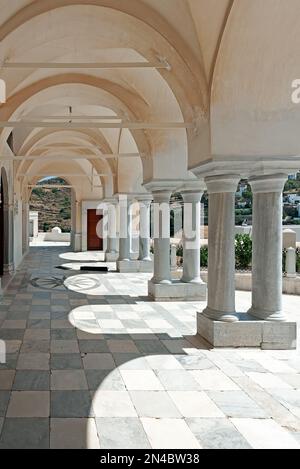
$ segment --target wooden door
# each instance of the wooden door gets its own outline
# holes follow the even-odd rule
[[[89,209],[87,212],[87,249],[92,251],[93,250],[98,250],[102,251],[103,249],[103,241],[102,237],[99,237],[97,233],[97,227],[98,223],[102,220],[103,216],[104,215],[97,214],[97,210],[95,209]]]

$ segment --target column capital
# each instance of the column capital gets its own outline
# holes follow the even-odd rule
[[[160,190],[162,191],[157,191],[153,192],[153,202],[156,203],[170,203],[170,199],[173,192],[174,191],[166,190]]]
[[[142,195],[137,195],[136,198],[137,202],[142,203],[146,205],[147,204],[151,204],[152,200],[153,202],[153,198],[152,194],[140,194]]]
[[[219,175],[206,177],[204,180],[209,194],[220,193],[235,193],[237,189],[238,184],[241,179],[241,175],[233,174],[231,175]]]
[[[135,199],[134,194],[126,193],[119,193],[115,195],[117,196],[116,197],[117,203],[122,204],[125,202],[128,204],[126,205],[132,205]]]
[[[114,197],[109,197],[107,198],[106,198],[102,201],[105,203],[109,205],[117,205],[118,203],[118,199]]]
[[[148,192],[152,192],[152,194],[156,193],[157,192],[164,192],[164,191],[172,193],[178,189],[182,184],[184,180],[174,179],[157,179],[144,183],[143,185]]]
[[[278,174],[265,175],[255,176],[251,177],[249,180],[253,193],[266,193],[283,192],[284,186],[288,178],[285,174],[280,173]]]
[[[206,189],[206,185],[203,180],[195,179],[196,180],[192,179],[193,180],[186,180],[182,186],[178,188],[178,190],[182,195],[186,194],[203,193]]]
[[[206,190],[206,186],[204,182],[205,181],[197,180],[191,180],[185,182],[182,187],[181,186],[178,190],[181,194],[183,198],[184,202],[188,203],[195,202],[201,202],[202,197],[205,190]]]

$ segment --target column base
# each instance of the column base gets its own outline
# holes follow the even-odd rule
[[[120,260],[122,261],[117,261],[117,271],[121,273],[152,273],[153,271],[153,262],[151,261],[128,260]]]
[[[248,311],[249,316],[259,320],[266,321],[284,322],[286,321],[286,317],[283,311],[278,311],[272,312],[254,309],[255,308],[250,308]]]
[[[230,322],[230,323],[239,321],[238,316],[234,313],[236,312],[231,313],[220,311],[215,310],[211,308],[208,307],[201,313],[205,316],[210,319],[215,321],[226,322]]]
[[[117,261],[119,256],[118,252],[106,252],[105,255],[105,261],[108,262],[115,262]]]
[[[151,298],[155,301],[205,301],[207,293],[207,286],[203,283],[199,284],[191,283],[185,283],[178,281],[174,281],[170,283],[154,283],[152,279],[148,283],[148,293]]]
[[[74,251],[75,252],[81,252],[82,248],[82,235],[79,233],[74,233],[73,237],[72,238],[71,245],[72,243],[72,248]]]
[[[254,347],[266,350],[285,350],[296,349],[297,335],[297,326],[296,322],[273,322],[256,320],[246,313],[237,313],[238,322],[224,322],[212,320],[202,313],[198,313],[197,320],[197,330],[199,335],[215,348],[230,347]]]

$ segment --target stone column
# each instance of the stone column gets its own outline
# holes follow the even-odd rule
[[[139,199],[140,219],[139,242],[139,256],[138,260],[143,261],[151,261],[150,250],[150,215],[151,199]]]
[[[203,313],[210,319],[227,322],[234,322],[239,319],[235,315],[235,247],[235,194],[240,177],[236,175],[221,175],[219,176],[212,176],[205,179],[209,195],[208,249],[209,253],[208,266],[208,304]]]
[[[285,182],[287,178],[284,174],[254,177],[249,180],[253,193],[253,204],[252,237],[253,244],[252,265],[252,306],[248,313],[255,317],[262,320],[277,321],[285,321],[285,316],[282,310],[282,194]]]
[[[107,206],[107,218],[108,216],[107,225],[107,252],[110,254],[116,254],[117,252],[117,226],[116,207],[117,201],[110,201]]]
[[[170,253],[170,207],[169,205],[172,192],[169,190],[161,190],[153,192],[154,211],[153,209],[154,221],[154,275],[151,282],[155,284],[171,284]]]
[[[123,196],[119,198],[120,218],[120,227],[119,250],[119,256],[118,261],[129,261],[131,256],[130,257],[131,249],[131,208],[132,202],[127,196]]]
[[[183,238],[183,273],[181,281],[187,283],[203,283],[200,277],[200,248],[201,243],[200,238],[201,216],[201,200],[203,192],[190,190],[192,191],[181,191],[184,203],[184,215]]]

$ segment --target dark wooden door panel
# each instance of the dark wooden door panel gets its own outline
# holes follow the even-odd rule
[[[103,250],[103,240],[101,236],[100,239],[97,233],[97,227],[98,223],[102,220],[103,216],[104,215],[98,214],[96,209],[89,209],[87,212],[87,249],[90,250]]]

